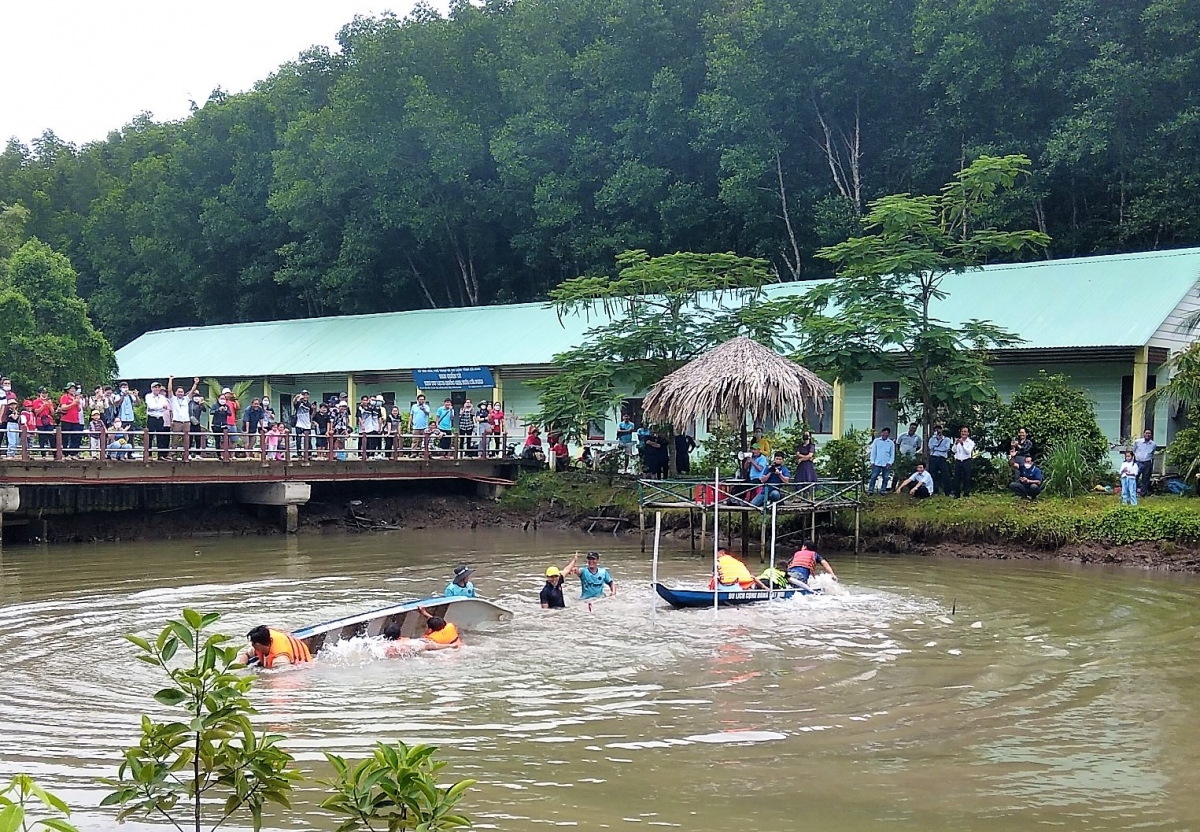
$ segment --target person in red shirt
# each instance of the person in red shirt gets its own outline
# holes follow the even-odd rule
[[[494,402],[488,417],[491,433],[494,439],[497,456],[504,456],[504,451],[502,445],[505,426],[505,416],[500,402]]]
[[[60,398],[58,411],[62,428],[64,455],[74,457],[79,455],[84,426],[83,421],[83,401],[78,394],[78,388],[76,384],[69,382]]]
[[[50,449],[54,447],[56,426],[55,404],[50,398],[48,390],[44,387],[40,387],[36,398],[33,402],[32,410],[38,435],[38,447],[40,455],[45,457]]]

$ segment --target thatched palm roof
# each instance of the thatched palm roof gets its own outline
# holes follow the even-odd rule
[[[653,386],[644,401],[644,411],[649,422],[669,422],[680,432],[693,422],[701,424],[711,415],[724,416],[732,426],[743,425],[748,413],[757,422],[802,418],[807,406],[812,404],[820,411],[831,392],[830,386],[815,374],[772,350],[746,337],[738,337],[715,348],[677,370]]]

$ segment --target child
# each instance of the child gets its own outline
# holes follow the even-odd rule
[[[36,419],[33,413],[33,401],[28,399],[23,401],[22,409],[19,418],[19,428],[21,436],[21,446],[23,450],[28,449],[31,443],[31,438],[36,430]]]
[[[100,410],[93,410],[87,427],[89,443],[89,450],[92,458],[97,459],[102,458],[99,452],[101,443],[101,436],[105,429]]]
[[[281,446],[283,442],[283,438],[287,435],[287,429],[281,422],[276,422],[266,431],[267,451],[267,458],[273,460],[281,460],[283,457]]]

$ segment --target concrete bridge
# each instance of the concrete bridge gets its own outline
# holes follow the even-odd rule
[[[280,524],[289,533],[297,529],[300,507],[309,501],[313,483],[417,482],[434,480],[471,482],[485,496],[497,496],[505,485],[511,485],[522,468],[538,468],[540,464],[510,457],[482,458],[454,454],[380,459],[289,459],[235,458],[223,461],[215,458],[106,460],[90,459],[0,458],[0,524],[9,527],[42,523],[45,515],[108,511],[164,510],[204,504],[235,502],[277,511]],[[34,531],[30,536],[45,536]]]

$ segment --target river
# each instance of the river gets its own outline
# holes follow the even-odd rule
[[[479,779],[465,806],[482,828],[525,830],[557,825],[602,830],[660,826],[696,831],[810,828],[833,832],[874,829],[950,832],[1027,829],[1042,824],[1073,829],[1200,829],[1200,749],[1194,727],[1200,720],[1200,580],[1194,577],[1019,562],[830,556],[850,596],[800,599],[720,612],[666,610],[650,592],[650,559],[626,538],[539,533],[466,531],[223,539],[49,548],[6,547],[0,555],[0,776],[27,771],[78,808],[75,819],[84,830],[117,830],[111,813],[94,808],[105,790],[95,780],[111,774],[158,682],[119,635],[153,632],[184,606],[222,612],[221,630],[241,635],[257,622],[297,626],[440,590],[455,563],[472,562],[479,591],[516,611],[511,626],[468,637],[468,647],[402,660],[377,660],[370,649],[342,649],[312,667],[258,679],[253,695],[263,724],[283,732],[306,774],[328,776],[322,750],[360,757],[379,739],[440,745],[449,776]],[[577,548],[600,548],[618,583],[617,598],[558,612],[538,609],[539,574]],[[664,551],[661,573],[671,581],[705,581],[707,564],[683,548]],[[270,816],[268,829],[333,829],[333,822],[312,811]],[[319,802],[319,787],[307,781],[296,799],[302,810]]]

